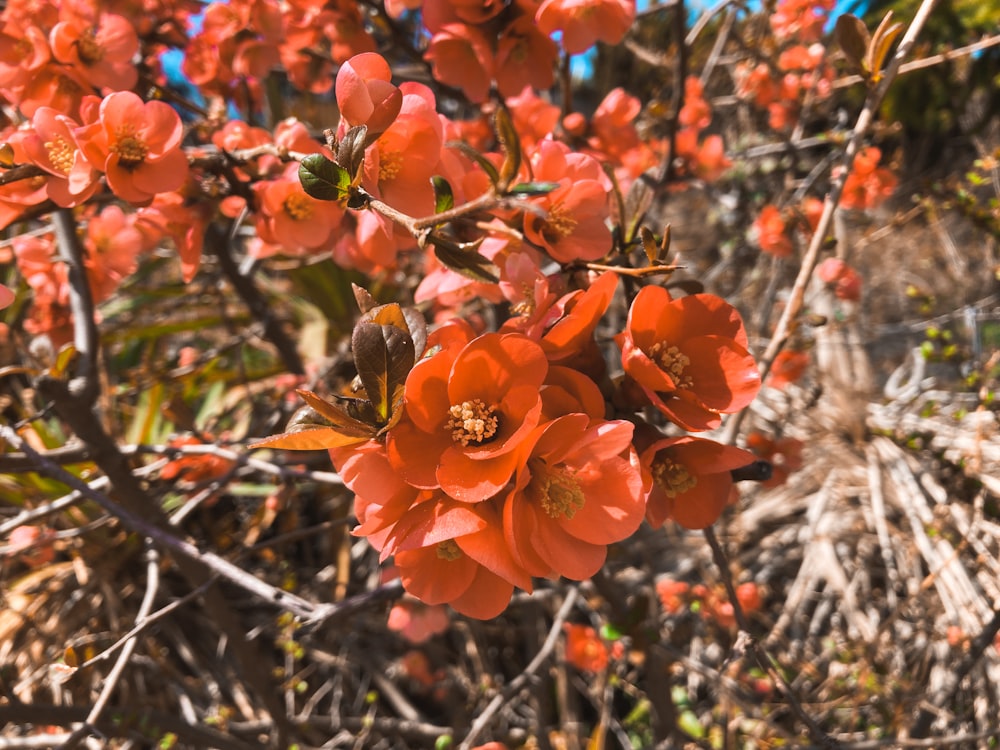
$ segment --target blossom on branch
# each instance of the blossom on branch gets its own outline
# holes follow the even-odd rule
[[[754,359],[747,350],[747,337],[739,312],[720,298],[705,293],[672,299],[667,289],[647,285],[639,291],[629,312],[626,331],[616,338],[622,349],[622,360],[626,375],[637,383],[647,400],[675,423],[688,430],[711,430],[721,424],[721,414],[737,412],[750,403],[760,389],[760,376]]]

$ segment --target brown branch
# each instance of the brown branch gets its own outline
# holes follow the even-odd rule
[[[159,741],[160,737],[149,733],[173,733],[184,743],[191,747],[210,747],[222,750],[259,750],[263,745],[234,738],[205,725],[192,725],[175,716],[157,711],[128,706],[115,708],[110,718],[100,718],[94,727],[106,736]],[[21,726],[27,724],[42,725],[67,725],[85,720],[90,709],[86,706],[66,706],[29,704],[7,705],[0,704],[0,725],[11,723]]]
[[[776,357],[790,337],[794,328],[795,321],[802,309],[806,290],[816,268],[855,157],[870,129],[883,99],[898,75],[903,62],[914,45],[937,0],[923,0],[878,86],[870,92],[856,122],[842,159],[839,173],[834,176],[823,206],[823,211],[805,254],[788,300],[767,348],[759,360],[761,379],[765,379]],[[730,418],[726,426],[725,442],[732,442],[747,412],[745,408]]]
[[[299,375],[305,374],[304,365],[293,340],[287,335],[280,322],[275,316],[272,308],[264,298],[251,279],[241,273],[232,255],[229,237],[214,221],[206,230],[205,247],[210,249],[217,257],[224,274],[257,321],[263,326],[263,335],[277,350],[284,365],[289,372]]]
[[[729,566],[729,562],[712,528],[708,527],[703,532],[710,546],[715,564],[718,569],[729,599],[746,649],[750,651],[761,669],[765,671],[782,693],[794,713],[807,728],[812,739],[824,748],[839,748],[841,743],[825,733],[819,725],[803,708],[797,699],[793,689],[776,667],[776,662],[770,654],[750,632],[750,623],[742,609],[738,599]]]

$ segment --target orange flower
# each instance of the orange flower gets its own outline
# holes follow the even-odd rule
[[[640,458],[647,494],[646,518],[653,527],[660,527],[668,518],[689,529],[703,529],[715,523],[728,503],[733,485],[731,470],[752,464],[756,459],[755,455],[743,449],[692,436],[659,439],[641,452]]]
[[[0,284],[0,310],[1,310],[11,305],[15,299],[15,296],[14,292],[4,285]]]
[[[510,110],[514,125],[520,137],[522,146],[525,150],[529,150],[538,142],[553,132],[559,121],[560,115],[559,107],[540,98],[531,87],[524,87],[517,96],[510,96],[506,99],[506,103]]]
[[[466,502],[481,502],[504,488],[519,464],[522,444],[538,422],[542,404],[539,391],[548,369],[544,353],[537,343],[520,334],[484,334],[461,347],[447,347],[418,363],[411,371],[405,383],[405,418],[388,432],[387,449],[390,463],[409,483],[422,488],[440,487],[450,496]]]
[[[84,244],[87,251],[85,265],[94,301],[100,302],[110,297],[126,277],[132,274],[137,268],[137,259],[143,245],[143,234],[135,227],[135,215],[127,216],[118,205],[109,205],[103,209],[99,215],[92,217],[88,223]]]
[[[180,146],[183,130],[179,116],[173,108],[161,101],[144,102],[133,92],[121,91],[108,96],[100,103],[99,120],[76,130],[77,140],[89,162],[104,171],[109,185],[114,193],[123,199],[135,203],[148,203],[156,194],[177,189],[184,183],[188,173],[188,161]]]
[[[537,428],[528,460],[518,469],[514,489],[504,503],[504,530],[507,543],[519,563],[534,576],[560,575],[580,581],[595,574],[605,562],[607,545],[625,539],[637,529],[643,518],[642,481],[637,466],[629,459],[633,425],[625,421],[591,421],[586,414],[568,414]]]
[[[721,298],[706,294],[692,295],[673,300],[667,290],[657,286],[647,286],[639,291],[629,312],[627,329],[615,339],[621,345],[624,370],[641,388],[649,402],[677,424],[688,430],[711,430],[721,424],[721,414],[739,411],[751,402],[760,388],[760,378],[755,361],[747,350],[747,336],[739,313]]]
[[[607,646],[597,633],[595,629],[588,626],[566,623],[563,627],[566,637],[566,659],[569,664],[582,671],[594,673],[602,672],[607,666],[609,659],[609,654]]]
[[[599,41],[609,44],[615,44],[619,42],[631,26],[635,16],[636,8],[634,0],[545,0],[536,11],[535,20],[539,28],[547,34],[562,30],[562,45],[566,52],[571,55],[583,52]]]
[[[415,507],[412,518],[404,517],[397,526],[410,527],[399,532],[402,541],[395,558],[404,589],[427,604],[448,604],[458,612],[479,619],[489,619],[501,613],[508,604],[515,585],[528,591],[532,591],[531,580],[527,573],[516,564],[506,546],[497,511],[488,503],[470,505],[449,500],[425,504]],[[444,522],[440,519],[457,513],[461,516],[479,518],[481,528],[476,528],[466,517],[454,522]]]
[[[772,439],[759,432],[751,432],[747,438],[747,447],[763,459],[768,461],[772,467],[772,474],[770,479],[761,482],[761,487],[772,488],[784,485],[791,473],[801,468],[803,464],[802,451],[804,446],[802,442],[793,438]]]
[[[196,483],[215,479],[226,475],[233,467],[233,461],[214,455],[210,452],[198,453],[193,452],[169,461],[160,471],[160,478],[167,480],[182,479],[186,481]],[[204,444],[201,440],[193,436],[187,436],[172,439],[168,442],[171,447],[180,448],[186,446],[200,446]]]
[[[75,67],[93,87],[120,90],[132,89],[138,78],[138,71],[132,60],[139,49],[139,39],[131,23],[121,16],[103,12],[95,23],[79,18],[62,21],[53,28],[50,35],[53,56],[60,62]]]
[[[338,71],[335,85],[336,99],[342,116],[351,126],[366,125],[372,135],[376,135],[387,129],[399,112],[402,102],[402,93],[391,81],[392,72],[386,60],[376,53],[364,53],[353,57],[343,64]]]
[[[78,123],[53,109],[45,106],[36,109],[32,118],[32,130],[24,136],[23,146],[31,162],[53,175],[46,180],[46,191],[49,198],[61,207],[74,207],[86,201],[98,189],[97,172],[78,146],[73,131],[79,127]]]
[[[393,207],[412,216],[427,216],[434,211],[434,193],[430,178],[440,172],[441,154],[444,142],[444,132],[441,120],[436,111],[435,97],[429,88],[417,83],[407,82],[402,85],[403,102],[398,116],[366,153],[364,187]]]
[[[898,180],[889,169],[877,167],[881,157],[881,151],[875,147],[867,147],[857,154],[852,169],[845,182],[844,189],[840,199],[840,206],[845,208],[865,210],[879,205],[895,191]]]
[[[785,234],[786,226],[780,210],[776,206],[769,204],[762,209],[760,214],[753,224],[753,228],[757,235],[757,243],[761,250],[777,257],[787,257],[792,254],[793,248],[790,238]]]
[[[468,99],[474,103],[482,103],[487,97],[494,72],[494,59],[490,43],[483,31],[476,27],[461,23],[453,23],[443,26],[431,39],[425,59],[432,64],[434,78],[443,83],[461,89]]]
[[[326,248],[329,244],[334,230],[338,228],[343,217],[343,211],[336,202],[318,200],[306,194],[298,177],[298,163],[290,163],[280,179],[255,183],[253,188],[259,207],[256,224],[259,237],[265,242],[281,246],[290,254],[302,254]]]
[[[8,542],[7,555],[18,559],[31,568],[37,568],[51,563],[55,558],[55,550],[52,544],[56,537],[55,532],[48,528],[35,526],[19,526],[12,530]]]
[[[809,363],[809,354],[804,352],[789,350],[783,350],[775,357],[767,378],[767,383],[771,388],[784,389],[788,384],[796,382],[802,377]]]
[[[450,624],[448,613],[443,606],[437,605],[430,606],[410,600],[396,603],[390,610],[387,622],[388,629],[399,633],[407,641],[412,644],[418,645],[428,642],[432,636],[446,632]]]
[[[503,28],[497,43],[495,80],[501,97],[510,97],[518,94],[527,86],[546,91],[552,87],[554,76],[553,69],[558,56],[558,47],[550,38],[540,31],[531,16],[521,15]]]
[[[678,123],[685,127],[691,127],[697,130],[704,130],[711,122],[711,107],[704,99],[703,87],[698,77],[689,75],[685,82],[685,89],[684,104],[678,116]]]
[[[828,286],[832,288],[836,297],[842,300],[855,302],[859,300],[861,295],[862,283],[860,275],[844,261],[838,258],[829,258],[820,263],[816,270],[816,276]]]
[[[667,578],[661,578],[654,583],[657,595],[665,612],[672,615],[679,614],[686,606],[685,599],[689,592],[690,588],[688,583]]]
[[[612,246],[611,233],[606,223],[609,212],[606,190],[598,161],[584,154],[573,152],[564,143],[548,140],[539,141],[531,159],[532,171],[536,181],[559,183],[559,187],[536,201],[545,214],[526,211],[524,217],[524,229],[526,238],[541,247],[555,260],[561,263],[570,263],[576,261],[595,261],[608,253]]]

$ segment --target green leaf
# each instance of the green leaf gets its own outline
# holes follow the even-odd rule
[[[528,183],[520,183],[509,189],[507,194],[526,197],[545,195],[555,190],[560,187],[560,183],[554,182],[530,182]]]
[[[499,279],[499,269],[474,249],[479,246],[480,240],[474,243],[460,244],[432,233],[427,239],[435,248],[435,254],[441,263],[457,273],[475,281],[490,283],[497,283]]]
[[[435,213],[441,213],[450,210],[455,206],[453,190],[447,180],[441,176],[436,175],[430,178],[434,189],[435,199]]]
[[[300,181],[305,192],[312,197],[318,200],[323,200],[344,202],[348,199],[352,182],[350,172],[321,154],[310,154],[301,160],[298,171]]]

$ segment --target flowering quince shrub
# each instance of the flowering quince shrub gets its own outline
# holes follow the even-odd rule
[[[720,6],[693,29],[672,3],[638,10],[635,0],[262,0],[125,2],[10,0],[0,11],[0,479],[7,567],[17,574],[18,623],[60,622],[31,587],[46,582],[107,598],[98,627],[117,630],[124,602],[181,590],[205,603],[204,632],[220,632],[252,689],[224,697],[243,708],[249,691],[276,720],[271,740],[320,747],[330,737],[293,738],[334,681],[315,691],[306,678],[347,662],[329,652],[305,666],[306,643],[326,623],[394,598],[375,618],[399,652],[385,658],[429,704],[468,705],[444,653],[473,629],[507,622],[526,603],[544,613],[560,580],[585,583],[591,627],[575,611],[558,617],[559,668],[615,678],[652,661],[655,624],[696,611],[721,640],[764,605],[755,585],[681,584],[642,564],[650,608],[613,595],[607,573],[643,557],[651,538],[677,552],[736,515],[742,479],[777,488],[803,466],[803,446],[776,425],[741,424],[763,388],[795,394],[811,374],[810,342],[798,310],[784,332],[773,320],[793,307],[797,273],[854,315],[871,297],[861,263],[830,237],[833,211],[860,223],[891,209],[905,155],[889,126],[861,136],[846,160],[842,115],[859,107],[855,93],[876,88],[901,27],[888,19],[872,32],[858,19],[834,22],[832,0],[776,0],[759,15]],[[260,670],[261,638],[247,640],[216,577],[283,613],[276,621],[278,662]],[[101,639],[73,631],[43,657],[73,672],[72,649]],[[46,670],[22,658],[17,691]],[[598,72],[582,82],[575,63],[597,54]],[[191,746],[225,746],[207,733],[173,740]],[[217,694],[196,715],[229,716]],[[658,50],[644,46],[664,38],[665,20],[682,33]],[[122,587],[94,581],[108,568],[129,579]],[[692,225],[718,233],[709,243],[690,239]],[[635,625],[610,638],[602,619]],[[687,201],[699,194],[710,208],[689,211]],[[161,556],[138,564],[144,544]],[[157,594],[154,571],[172,576]],[[162,651],[194,653],[182,641]],[[604,64],[620,53],[631,65]]]

